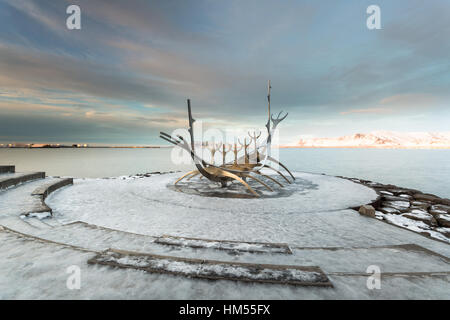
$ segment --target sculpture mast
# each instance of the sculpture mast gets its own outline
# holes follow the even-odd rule
[[[268,80],[268,97],[267,95],[268,103],[268,121],[270,122],[271,113],[270,112],[270,91],[271,89],[270,80]]]

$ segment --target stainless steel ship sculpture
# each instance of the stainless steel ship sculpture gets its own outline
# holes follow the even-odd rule
[[[210,162],[205,161],[202,157],[198,156],[195,150],[194,127],[195,120],[192,116],[190,99],[187,100],[189,125],[190,145],[180,134],[175,137],[160,131],[160,138],[180,147],[189,153],[197,169],[189,172],[180,177],[175,183],[176,184],[187,177],[187,181],[200,174],[200,178],[204,177],[214,182],[220,183],[223,188],[228,187],[232,181],[237,181],[243,185],[256,197],[261,196],[247,183],[247,179],[252,179],[270,191],[274,189],[260,179],[263,177],[271,181],[282,188],[283,184],[278,181],[274,178],[261,172],[261,169],[266,168],[272,170],[282,177],[286,183],[292,183],[284,174],[270,165],[270,163],[275,163],[284,169],[294,181],[295,178],[286,166],[271,156],[271,145],[273,136],[278,125],[282,121],[287,117],[288,113],[282,116],[282,111],[275,117],[270,111],[270,92],[271,88],[269,80],[268,87],[268,120],[265,126],[267,129],[267,137],[263,144],[258,145],[257,139],[261,136],[261,132],[252,134],[248,133],[250,139],[244,138],[242,142],[238,138],[239,148],[236,142],[232,145],[224,143],[202,143],[210,150],[212,157]],[[218,151],[222,154],[222,164],[217,166],[214,162],[214,155]],[[231,151],[234,153],[234,161],[229,162],[225,162],[226,154]],[[243,155],[238,157],[239,151],[243,151]],[[253,141],[253,152],[248,152],[252,146]]]

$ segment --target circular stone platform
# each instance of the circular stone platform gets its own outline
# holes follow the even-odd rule
[[[57,192],[48,198],[47,202],[53,209],[55,218],[64,223],[80,221],[121,230],[156,236],[167,234],[179,236],[208,238],[213,239],[299,243],[303,245],[317,245],[316,238],[320,238],[323,245],[335,245],[345,239],[349,228],[359,228],[352,223],[338,222],[348,215],[359,217],[357,213],[347,208],[365,204],[377,198],[376,193],[371,189],[344,179],[323,175],[295,172],[296,183],[284,186],[284,191],[276,191],[272,194],[265,190],[261,198],[242,199],[204,196],[177,191],[172,185],[181,174],[177,173],[154,175],[147,177],[128,177],[105,179],[77,179],[72,187]],[[339,227],[328,235],[327,227],[338,223]],[[276,190],[281,187],[267,181]],[[281,182],[281,177],[272,176]]]

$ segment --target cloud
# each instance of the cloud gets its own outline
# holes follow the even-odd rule
[[[368,108],[366,109],[354,109],[346,111],[340,112],[341,115],[354,114],[366,113],[373,114],[380,114],[389,113],[393,111],[391,109],[381,108]]]
[[[0,102],[0,115],[31,120],[37,115],[73,121],[94,128],[117,127],[112,131],[123,133],[127,139],[139,139],[146,128],[186,126],[186,99],[191,98],[194,115],[212,126],[245,126],[266,122],[266,82],[272,79],[272,107],[274,112],[283,109],[291,113],[284,124],[294,134],[310,130],[316,134],[315,127],[343,130],[343,121],[351,119],[339,115],[372,114],[378,117],[361,117],[361,125],[375,126],[388,125],[388,121],[373,123],[370,118],[388,118],[405,127],[412,124],[399,116],[420,110],[424,120],[419,124],[425,126],[435,110],[444,112],[450,97],[450,63],[448,59],[450,22],[446,15],[450,6],[445,0],[425,6],[423,1],[381,1],[383,30],[369,32],[365,26],[366,1],[356,4],[339,4],[332,2],[286,1],[281,3],[263,0],[246,2],[232,0],[224,2],[197,0],[186,2],[160,1],[76,0],[82,11],[82,30],[74,32],[65,29],[65,8],[74,1],[28,0],[8,0],[0,5]],[[448,118],[440,117],[438,121],[441,126],[448,124]],[[33,127],[36,134],[42,131],[37,122]],[[19,109],[13,113],[12,105]],[[357,126],[349,121],[347,126]],[[127,129],[137,134],[129,135]]]
[[[379,102],[383,105],[395,107],[429,107],[434,105],[441,100],[433,95],[429,94],[411,93],[406,94],[398,94],[384,98]]]

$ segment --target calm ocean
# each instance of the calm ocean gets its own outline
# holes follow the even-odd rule
[[[443,197],[450,198],[450,150],[346,149],[280,149],[279,154],[280,160],[284,163],[293,171],[301,171],[362,178],[384,183],[391,183],[400,186],[418,189],[424,192],[432,193]],[[49,175],[83,177],[109,177],[156,171],[187,170],[193,167],[192,165],[174,165],[170,159],[171,149],[92,149],[0,149],[0,164],[16,164],[16,171],[29,171],[40,170],[44,171]]]

